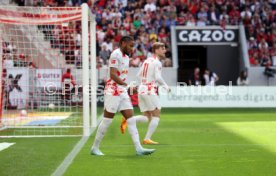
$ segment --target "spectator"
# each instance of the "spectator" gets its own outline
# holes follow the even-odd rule
[[[116,14],[113,19],[112,22],[112,27],[113,29],[117,29],[121,26],[122,22],[120,16],[117,14]]]
[[[81,35],[80,31],[76,31],[75,35],[74,36],[75,42],[74,40],[74,45],[76,45],[78,47],[82,46],[81,45]],[[73,25],[72,29],[74,27]]]
[[[96,66],[97,70],[98,69],[103,67],[104,63],[103,59],[98,56],[96,58],[97,63]]]
[[[264,38],[262,39],[261,40],[258,46],[259,49],[267,49],[268,48],[268,44]]]
[[[198,3],[195,1],[190,1],[188,8],[189,12],[191,12],[194,16],[198,10]]]
[[[147,0],[147,4],[144,6],[144,10],[146,11],[150,11],[151,12],[156,11],[156,6],[154,2],[154,0]]]
[[[110,38],[108,37],[107,37],[104,42],[103,42],[101,46],[105,45],[108,51],[109,50],[111,53],[113,50],[113,43],[112,43]]]
[[[197,66],[194,70],[194,72],[190,77],[188,83],[190,85],[198,86],[201,85],[201,81],[200,70]]]
[[[272,65],[270,56],[269,55],[266,51],[265,53],[261,53],[259,58],[259,62],[261,66],[268,67]]]
[[[111,21],[112,17],[112,16],[109,10],[108,9],[104,9],[103,13],[102,14],[102,18],[106,19],[107,21]]]
[[[221,20],[219,21],[224,20],[225,20],[226,24],[230,23],[229,22],[229,16],[228,16],[226,11],[223,11],[219,18]]]
[[[153,48],[150,48],[147,53],[146,58],[152,57],[153,56],[152,49]]]
[[[263,39],[266,41],[268,38],[267,34],[265,33],[265,29],[263,28],[261,28],[258,33],[257,36],[257,41],[260,42],[261,42],[262,38]]]
[[[99,43],[102,43],[104,40],[106,33],[105,35],[105,31],[104,33],[103,31],[99,26],[96,33],[97,33],[97,39]]]
[[[75,66],[77,67],[81,67],[81,55],[80,46],[77,46],[74,52],[74,56]]]
[[[127,7],[128,1],[129,0],[115,0],[115,6],[118,7],[121,3],[122,7]]]
[[[186,26],[195,26],[196,25],[195,18],[191,15],[187,21],[186,24]]]
[[[237,85],[240,86],[245,86],[249,85],[249,81],[248,76],[246,71],[242,71],[240,74],[240,75],[237,80]]]
[[[197,18],[200,19],[207,19],[208,14],[207,13],[204,7],[201,7],[199,13],[198,11]]]
[[[68,100],[64,103],[69,103],[68,101],[72,99],[72,92],[74,92],[75,86],[76,84],[74,79],[72,75],[71,74],[71,69],[67,69],[66,74],[65,72],[62,76],[62,87],[63,85],[62,95],[64,100]]]
[[[203,76],[202,85],[215,86],[217,81],[219,80],[219,78],[216,73],[211,71],[208,69],[206,69]]]
[[[166,19],[168,20],[164,21],[166,22],[166,28],[169,29],[171,25],[172,26],[175,26],[176,24],[176,19],[175,15],[170,14],[172,15],[168,16],[170,17]]]
[[[133,57],[132,65],[135,67],[139,67],[142,63],[141,60],[142,62],[145,58],[145,55],[142,49],[141,45],[138,45],[134,52]]]
[[[254,54],[250,54],[250,59],[249,57],[250,61],[250,65],[253,66],[258,66],[259,65],[258,58],[258,53],[252,53]]]
[[[168,37],[166,31],[166,30],[163,26],[163,29],[162,27],[158,35],[158,40],[163,43],[166,43]]]
[[[272,48],[270,52],[272,59],[272,66],[274,66],[275,68],[276,64],[276,43],[274,43]]]
[[[249,7],[246,7],[244,11],[241,12],[241,18],[246,19],[246,18],[251,19],[252,15],[252,14]]]
[[[66,71],[67,72],[63,74],[62,77],[62,82],[64,85],[67,84],[72,84],[74,87],[76,85],[75,81],[72,75],[71,74],[71,69],[68,68]]]
[[[250,37],[249,41],[248,42],[248,48],[249,50],[254,49],[258,49],[258,45],[257,42],[254,37]]]
[[[187,20],[186,15],[184,11],[181,11],[178,17],[177,18],[177,25],[185,25],[186,21]]]
[[[107,26],[106,33],[106,39],[109,40],[107,41],[112,43],[111,39],[115,36],[115,32],[113,27],[112,24],[113,23],[109,23]]]
[[[166,57],[163,62],[163,67],[172,67],[172,60],[171,59]]]
[[[14,43],[14,42],[13,38],[10,43],[9,41],[7,48],[9,53],[13,53],[17,52],[17,47]]]
[[[211,25],[218,25],[219,23],[219,13],[216,9],[215,6],[212,6],[208,14],[208,19]]]
[[[202,27],[207,25],[206,22],[206,21],[205,17],[200,17],[197,21],[197,26]]]
[[[136,16],[136,17],[133,22],[133,27],[134,25],[135,29],[139,29],[141,27],[142,23],[139,16]]]
[[[107,51],[107,46],[103,44],[102,47],[101,51],[99,52],[99,56],[103,61],[104,64],[107,64],[107,62],[111,53],[108,49]]]

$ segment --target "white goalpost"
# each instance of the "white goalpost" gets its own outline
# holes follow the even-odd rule
[[[94,16],[86,3],[80,7],[34,7],[0,6],[0,84],[0,137],[36,137],[89,136],[92,128],[97,126],[97,93],[96,46],[96,24]]]

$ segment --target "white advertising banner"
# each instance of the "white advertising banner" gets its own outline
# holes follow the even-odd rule
[[[43,87],[47,86],[50,87],[61,88],[62,86],[61,80],[62,78],[62,70],[60,69],[37,69],[36,72],[37,87]]]
[[[9,102],[8,103],[9,105],[17,108],[18,109],[22,109],[27,107],[28,106],[29,92],[29,70],[26,68],[8,68],[7,71],[6,85],[8,97]]]
[[[172,87],[172,91],[168,94],[164,93],[164,91],[161,91],[160,96],[161,103],[163,107],[215,107],[243,108],[254,107],[276,107],[276,87],[264,87],[260,86],[256,87],[247,86],[249,87],[223,86],[217,86],[213,87],[209,86],[196,87],[192,86],[186,86],[182,87]]]

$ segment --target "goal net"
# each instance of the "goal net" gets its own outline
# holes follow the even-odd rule
[[[90,12],[86,3],[80,7],[15,7],[0,6],[0,103],[0,137],[49,136],[89,136],[91,128],[96,126],[97,120],[97,114],[95,90],[97,86],[96,73],[96,53],[95,22],[94,17]]]

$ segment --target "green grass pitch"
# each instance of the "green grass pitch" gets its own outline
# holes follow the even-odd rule
[[[119,128],[121,117],[117,115],[101,144],[101,150],[107,155],[102,157],[92,156],[89,154],[91,145],[95,135],[93,134],[69,167],[65,174],[67,176],[89,175],[110,176],[118,175],[123,176],[139,176],[143,175],[148,176],[156,175],[173,176],[251,176],[276,176],[276,109],[163,109],[160,124],[152,139],[160,142],[160,145],[150,146],[143,146],[150,148],[156,148],[156,152],[149,156],[135,156],[134,148],[128,134],[121,135]],[[17,143],[15,145],[5,150],[0,152],[0,175],[49,175],[56,169],[63,158],[67,155],[79,138],[50,138],[42,139],[0,139],[0,142],[8,141]],[[138,124],[141,140],[144,136],[147,128],[147,124]]]

